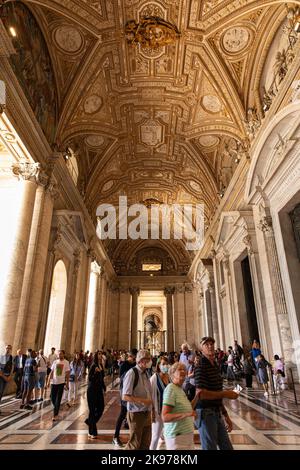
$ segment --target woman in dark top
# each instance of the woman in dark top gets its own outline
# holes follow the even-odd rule
[[[104,409],[104,392],[106,391],[106,387],[104,381],[104,370],[102,360],[102,353],[99,351],[97,351],[94,356],[94,360],[89,370],[88,379],[87,397],[89,410],[89,417],[84,421],[89,427],[88,437],[94,439],[97,437],[97,423],[101,417],[103,413]]]

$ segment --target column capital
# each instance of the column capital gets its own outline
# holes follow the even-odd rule
[[[31,181],[38,182],[38,176],[40,175],[38,174],[42,172],[41,165],[40,163],[22,162],[17,162],[19,163],[15,163],[11,166],[13,175],[15,175],[18,179],[22,179],[26,181]],[[46,175],[42,174],[41,178],[42,182],[45,176]]]
[[[101,267],[97,262],[95,259],[91,264],[91,271],[95,274],[99,276],[100,276],[101,272]]]
[[[243,242],[245,245],[250,256],[251,255],[254,253],[252,243],[251,237],[249,234],[247,235],[243,238]]]
[[[185,291],[186,293],[190,293],[193,292],[193,285],[191,282],[190,284],[186,284],[185,287]]]
[[[270,216],[264,216],[260,221],[257,227],[258,227],[258,229],[265,233],[273,234],[273,228],[272,217]]]
[[[164,294],[165,296],[172,295],[175,293],[175,287],[173,286],[166,286],[164,289]]]
[[[180,285],[176,285],[175,292],[178,293],[184,293],[185,291],[185,287],[182,283],[182,285],[178,284]]]
[[[87,256],[91,258],[92,260],[92,262],[96,260],[97,256],[96,253],[93,248],[89,248],[87,251]]]
[[[113,293],[119,293],[120,291],[120,287],[118,283],[114,282],[109,282],[109,286],[108,286],[110,291]]]
[[[138,287],[131,287],[130,286],[129,291],[131,295],[137,295],[137,297],[140,293],[140,288]]]

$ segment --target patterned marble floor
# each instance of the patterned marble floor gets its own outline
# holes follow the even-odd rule
[[[52,423],[52,406],[49,399],[49,391],[43,404],[36,405],[33,410],[20,410],[20,401],[11,396],[3,398],[0,408],[0,450],[21,450],[28,449],[32,450],[93,449],[105,450],[114,449],[112,441],[116,419],[119,411],[119,395],[118,388],[112,388],[111,382],[107,387],[105,411],[98,425],[98,440],[89,440],[87,434],[87,428],[84,421],[87,416],[86,385],[81,384],[78,404],[70,408],[64,402],[61,407],[60,420]],[[272,396],[265,398],[262,391],[253,389],[253,391],[242,391],[237,401],[226,401],[227,408],[234,424],[234,428],[231,434],[231,439],[235,449],[244,450],[300,450],[300,406],[294,404],[293,395],[288,391],[278,396]],[[128,437],[128,431],[121,430],[121,440],[125,443]],[[197,431],[195,431],[195,438],[196,450],[201,448]]]

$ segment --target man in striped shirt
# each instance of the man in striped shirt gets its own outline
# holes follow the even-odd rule
[[[204,390],[206,399],[199,400],[196,406],[197,417],[196,422],[200,436],[201,444],[203,450],[217,450],[218,446],[220,450],[233,450],[228,434],[232,429],[232,422],[222,402],[222,398],[236,399],[239,395],[232,390],[223,390],[223,380],[216,362],[215,361],[214,338],[210,337],[203,337],[200,343],[202,355],[199,366],[196,367],[194,376],[196,388]]]

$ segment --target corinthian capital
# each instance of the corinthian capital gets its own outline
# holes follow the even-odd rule
[[[133,295],[139,295],[140,293],[140,289],[137,287],[130,287],[129,290],[132,296]]]
[[[39,163],[21,162],[17,162],[19,163],[14,163],[11,168],[13,173],[18,179],[22,179],[28,181],[32,181],[37,182],[38,180],[38,175],[41,170],[41,164]]]
[[[166,288],[165,286],[164,293],[165,296],[174,294],[175,292],[175,287],[171,286],[167,286]]]
[[[262,231],[266,233],[267,232],[272,233],[273,231],[272,220],[271,216],[264,216],[260,221],[257,227]]]
[[[96,263],[98,262],[94,260],[91,264],[91,270],[94,274],[99,275],[101,274],[101,265],[100,267],[98,263]]]

